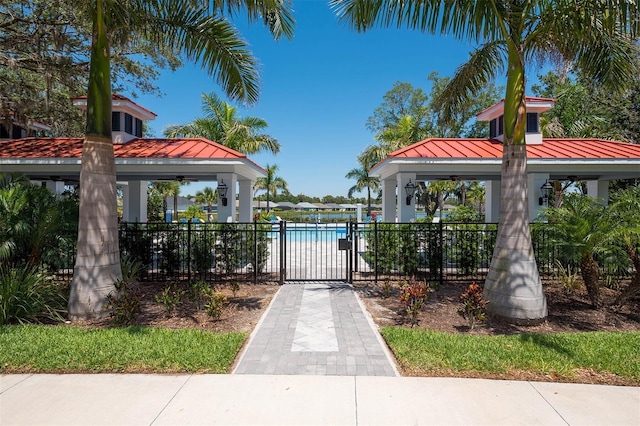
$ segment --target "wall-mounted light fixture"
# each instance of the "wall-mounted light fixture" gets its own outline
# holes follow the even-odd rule
[[[406,201],[406,205],[411,205],[411,201],[415,194],[416,188],[417,188],[415,184],[411,182],[411,180],[405,185]]]
[[[553,191],[553,185],[548,182],[548,179],[540,188],[542,196],[540,197],[539,198],[539,205],[542,206],[548,206],[549,201],[550,197],[551,191]]]
[[[221,180],[217,188],[218,194],[221,199],[222,203],[222,206],[227,206],[227,192],[228,188],[226,184],[225,184],[223,180]]]

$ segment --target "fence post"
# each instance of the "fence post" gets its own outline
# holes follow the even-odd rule
[[[280,221],[279,234],[280,245],[279,249],[280,253],[280,269],[279,284],[283,286],[284,282],[286,273],[285,264],[286,266],[286,251],[285,247],[286,243],[286,221]]]
[[[377,221],[373,221],[374,227],[374,284],[376,284],[377,286],[378,280],[378,272],[379,274],[378,267],[378,230]]]
[[[255,285],[257,282],[258,259],[258,233],[257,222],[255,219],[253,223],[254,227],[253,232],[254,236],[253,241],[254,241],[253,254],[253,266],[254,264],[253,273],[253,281]]]
[[[354,268],[355,272],[359,272],[359,258],[358,254],[359,242],[359,225],[357,221],[353,224],[355,228],[353,232],[354,237],[353,238],[354,242],[352,246],[354,249],[353,260],[354,258]]]
[[[347,252],[347,269],[348,267],[347,279],[349,283],[353,283],[353,245],[354,239],[353,230],[354,224],[350,218],[347,224],[348,228],[348,232],[346,232],[347,241],[350,243]]]
[[[444,250],[445,245],[444,240],[443,225],[442,221],[438,222],[439,232],[439,236],[438,240],[440,257],[439,280],[439,284],[441,287],[444,283],[444,276],[443,272],[444,268],[444,256],[445,248]]]
[[[191,226],[192,222],[188,220],[187,225],[188,223],[187,242],[187,268],[188,274],[187,278],[189,283],[191,282]]]

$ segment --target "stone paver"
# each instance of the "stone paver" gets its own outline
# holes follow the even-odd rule
[[[365,313],[351,286],[347,283],[321,282],[307,282],[296,284],[287,284],[281,287],[254,333],[234,372],[238,374],[330,375],[365,376],[398,376],[388,351],[370,319]]]

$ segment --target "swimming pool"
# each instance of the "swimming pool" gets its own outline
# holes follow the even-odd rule
[[[341,238],[346,238],[347,226],[343,223],[312,224],[297,223],[293,224],[286,224],[286,240],[289,242],[336,242]],[[280,224],[274,224],[271,238],[279,238],[280,228]]]

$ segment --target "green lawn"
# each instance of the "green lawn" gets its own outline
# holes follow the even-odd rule
[[[602,374],[614,374],[624,378],[628,381],[640,384],[640,332],[596,332],[486,336],[446,333],[427,330],[410,329],[394,327],[386,327],[381,330],[382,334],[403,368],[415,375],[428,375],[438,371],[465,373],[503,374],[518,371],[527,371],[539,374],[549,375],[570,380],[582,370],[590,370]]]
[[[31,373],[134,372],[179,373],[227,373],[247,336],[242,333],[219,334],[196,330],[171,330],[143,327],[95,329],[86,329],[75,327],[32,325],[0,325],[0,373],[27,372]]]

